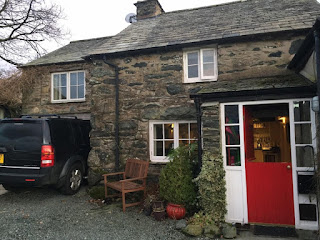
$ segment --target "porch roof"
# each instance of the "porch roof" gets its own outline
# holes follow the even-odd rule
[[[255,78],[231,81],[221,81],[216,85],[214,85],[210,88],[203,88],[198,92],[189,95],[193,99],[199,99],[203,102],[218,101],[218,102],[237,101],[262,100],[272,100],[277,99],[292,98],[313,97],[316,93],[316,85],[312,82],[296,74],[291,74],[293,75],[278,76],[263,78]]]

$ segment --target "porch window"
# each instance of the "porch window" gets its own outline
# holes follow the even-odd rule
[[[75,71],[77,72],[56,73],[52,74],[52,92],[52,102],[65,102],[84,101],[85,99],[85,75],[84,71]]]
[[[294,113],[295,135],[295,143],[296,151],[297,167],[314,167],[314,150],[312,144],[311,118],[311,114],[310,101],[296,101],[293,103],[294,109]]]
[[[241,166],[240,149],[240,134],[239,129],[240,125],[239,120],[239,116],[238,105],[225,105],[225,120],[224,118],[225,124],[225,140],[226,154],[227,166]]]
[[[213,48],[198,49],[190,50],[184,52],[184,82],[187,83],[207,81],[217,81],[217,51],[216,47]]]
[[[196,122],[176,121],[165,121],[163,122],[150,122],[149,127],[150,125],[150,156],[152,161],[168,161],[167,157],[171,150],[178,147],[180,145],[187,145],[193,143],[197,141],[197,126]]]

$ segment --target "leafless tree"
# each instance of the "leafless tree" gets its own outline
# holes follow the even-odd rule
[[[67,33],[63,31],[59,24],[59,20],[63,18],[63,15],[60,7],[54,4],[50,4],[43,0],[0,0],[0,59],[15,65],[19,65],[26,61],[36,57],[38,57],[45,53],[45,50],[42,44],[47,40],[58,40],[66,36]]]

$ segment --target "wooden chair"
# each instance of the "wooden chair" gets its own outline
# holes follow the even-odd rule
[[[125,172],[119,172],[107,174],[104,174],[105,196],[107,198],[117,196],[122,196],[122,200],[123,212],[125,212],[126,207],[134,206],[139,204],[143,202],[138,202],[126,204],[125,198],[125,194],[131,192],[144,191],[144,196],[146,196],[146,180],[148,171],[149,163],[150,162],[146,161],[135,159],[128,159],[125,168]],[[123,179],[119,181],[112,182],[108,182],[107,179],[108,176],[114,176],[117,175],[122,175]],[[109,195],[107,189],[108,187],[121,192],[121,194],[117,194]]]

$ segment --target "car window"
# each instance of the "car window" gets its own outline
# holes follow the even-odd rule
[[[69,121],[65,121],[56,119],[52,121],[51,122],[51,130],[52,128],[51,134],[52,140],[55,146],[61,149],[62,150],[66,150],[70,149],[70,147],[74,146],[73,132],[72,131]]]
[[[0,122],[0,145],[10,145],[16,150],[22,150],[31,151],[40,149],[43,141],[42,136],[42,124],[39,122]]]

